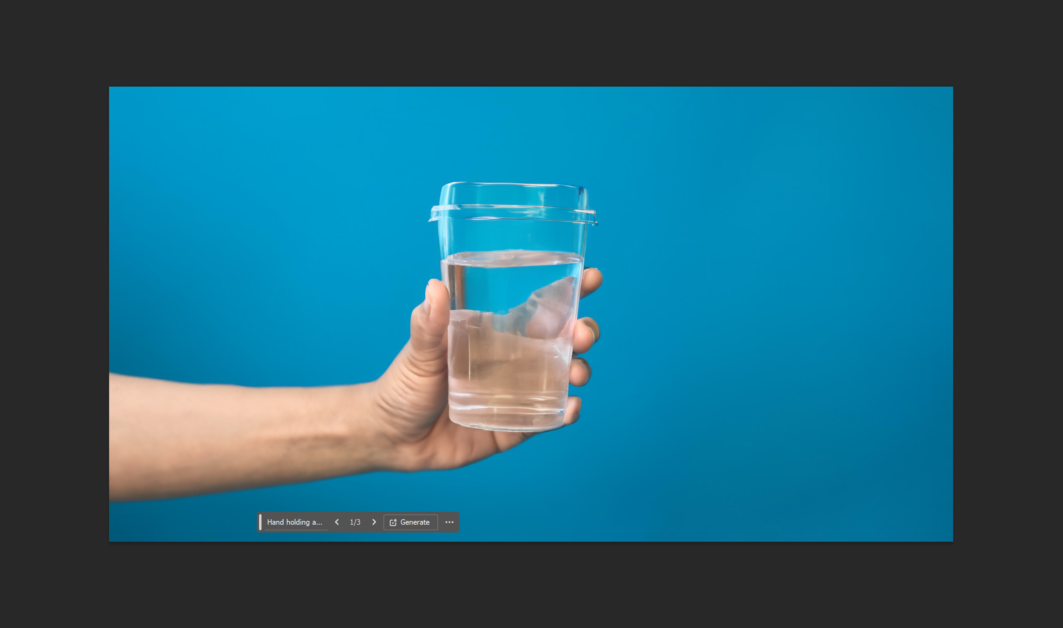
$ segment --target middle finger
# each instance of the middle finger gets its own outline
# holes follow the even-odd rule
[[[597,323],[591,317],[585,317],[578,320],[573,331],[573,349],[574,353],[583,353],[589,350],[600,338],[600,329]]]
[[[571,384],[578,387],[586,385],[590,380],[592,372],[589,363],[584,358],[574,357],[572,359],[570,367],[569,380]]]

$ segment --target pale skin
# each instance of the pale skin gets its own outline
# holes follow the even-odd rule
[[[449,295],[443,282],[431,280],[425,290],[425,301],[412,311],[410,339],[383,375],[375,381],[356,385],[312,388],[252,388],[228,385],[197,385],[109,374],[109,500],[157,499],[309,481],[377,471],[445,470],[464,466],[513,448],[535,433],[496,432],[466,428],[449,421],[447,405],[447,328],[449,321]],[[592,318],[579,318],[573,330],[573,353],[585,353],[600,337],[599,327]],[[568,376],[575,387],[587,384],[592,374],[586,359],[575,357]],[[593,293],[602,284],[602,273],[590,267],[582,275],[580,298]],[[581,398],[569,396],[563,425],[571,425],[580,418]]]

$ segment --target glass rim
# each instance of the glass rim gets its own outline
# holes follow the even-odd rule
[[[550,184],[530,183],[508,182],[489,182],[467,181],[456,181],[448,183],[443,186],[445,188],[449,186],[465,184],[472,185],[500,185],[526,187],[561,187],[570,188],[578,190],[582,189],[582,186],[578,186],[566,184]]]
[[[449,183],[443,186],[440,199],[440,204],[432,207],[429,223],[444,218],[464,219],[541,220],[597,224],[596,211],[587,207],[586,189],[581,186],[557,184],[486,182],[460,181]],[[562,192],[562,195],[543,193],[521,194],[519,190],[546,188],[570,190],[575,192],[574,196],[569,192]],[[501,191],[485,194],[475,189],[489,186],[509,187],[515,189],[514,194]],[[453,202],[462,200],[474,202]],[[576,201],[569,205],[568,200]]]
[[[469,204],[464,205],[440,205],[432,207],[429,223],[444,218],[471,220],[540,220],[581,223],[597,225],[595,210],[562,208],[550,206]]]

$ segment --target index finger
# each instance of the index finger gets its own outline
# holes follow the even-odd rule
[[[580,299],[596,291],[601,286],[603,279],[602,273],[597,268],[588,268],[583,271]]]

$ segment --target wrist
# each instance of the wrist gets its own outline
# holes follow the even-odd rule
[[[321,457],[330,460],[329,466],[333,468],[332,476],[342,476],[393,469],[393,449],[379,428],[379,423],[373,415],[374,382],[354,385],[327,387],[315,389],[310,411],[312,428],[327,445],[328,454]]]
[[[352,421],[352,437],[368,445],[367,460],[372,460],[373,470],[411,472],[425,469],[423,436],[411,438],[408,430],[402,430],[403,422],[407,420],[408,405],[396,400],[385,374],[381,379],[352,387],[351,393],[358,396],[359,411],[356,420]]]
[[[368,383],[327,389],[323,399],[325,416],[330,418],[327,422],[335,427],[336,443],[345,467],[343,475],[381,471],[410,471],[410,457],[403,446],[388,430],[388,423],[379,403],[379,387],[376,380]]]

